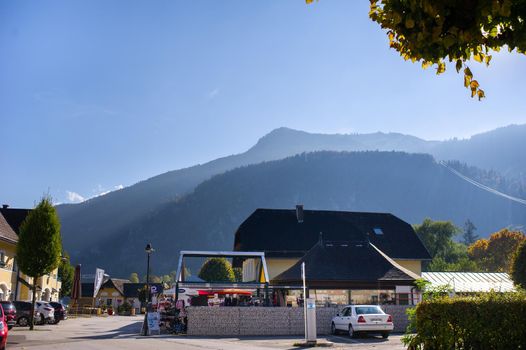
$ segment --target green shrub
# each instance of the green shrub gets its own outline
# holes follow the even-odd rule
[[[220,257],[207,259],[201,268],[198,277],[207,282],[235,282],[235,274],[231,264],[226,258]]]
[[[526,289],[526,241],[523,241],[518,247],[513,259],[512,267],[511,276],[513,280],[516,285]]]
[[[120,314],[129,314],[131,311],[131,306],[126,300],[125,302],[118,306],[117,311]]]
[[[416,307],[416,334],[405,336],[404,341],[409,350],[450,350],[454,349],[463,350],[526,349],[526,295],[522,293],[498,293],[492,292],[469,297],[456,297],[452,298],[444,297],[425,300]]]

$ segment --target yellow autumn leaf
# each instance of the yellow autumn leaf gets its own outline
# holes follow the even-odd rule
[[[483,59],[483,54],[475,54],[473,57],[477,62],[481,63]]]
[[[470,85],[471,79],[471,77],[467,75],[465,75],[464,78],[464,85],[466,88]]]
[[[485,94],[483,90],[479,89],[477,93],[479,101],[483,98],[485,98]]]
[[[422,68],[425,69],[429,68],[432,64],[432,62],[428,61],[422,61]]]
[[[487,55],[485,58],[486,65],[489,66],[490,60],[491,62],[492,57],[491,55]]]
[[[472,80],[470,84],[471,89],[477,89],[479,86],[479,82],[478,84],[477,80]]]
[[[446,67],[445,63],[441,62],[439,63],[438,64],[437,68],[437,72],[436,74],[438,75],[444,73],[446,69]]]

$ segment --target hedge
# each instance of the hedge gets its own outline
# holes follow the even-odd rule
[[[470,297],[436,298],[419,303],[416,309],[416,334],[406,336],[406,344],[409,350],[450,350],[454,349],[469,350],[526,349],[526,295],[522,293],[497,293],[493,292]]]

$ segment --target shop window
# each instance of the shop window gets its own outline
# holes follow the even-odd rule
[[[348,290],[311,290],[311,297],[314,297],[316,301],[316,305],[319,307],[334,307],[340,305],[345,305],[349,304],[349,295]]]
[[[5,267],[7,262],[7,258],[5,254],[5,251],[1,250],[3,251],[0,251],[0,267]]]
[[[395,304],[395,294],[393,290],[351,290],[351,303],[356,304]]]
[[[409,293],[399,293],[398,296],[398,304],[401,305],[409,305]]]

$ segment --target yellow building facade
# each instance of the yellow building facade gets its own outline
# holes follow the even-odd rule
[[[300,258],[279,258],[267,257],[266,259],[269,276],[271,280],[278,275],[292,267]],[[421,276],[422,272],[422,260],[398,259],[393,259],[396,263],[414,273]]]
[[[32,292],[31,287],[33,283],[33,279],[20,272],[16,263],[16,245],[18,241],[18,230],[21,224],[29,212],[27,209],[10,209],[5,206],[0,209],[0,300],[15,300],[28,301],[32,299]],[[49,274],[39,278],[37,282],[37,300],[50,301],[58,301],[61,287],[61,283],[58,277],[58,268]]]

